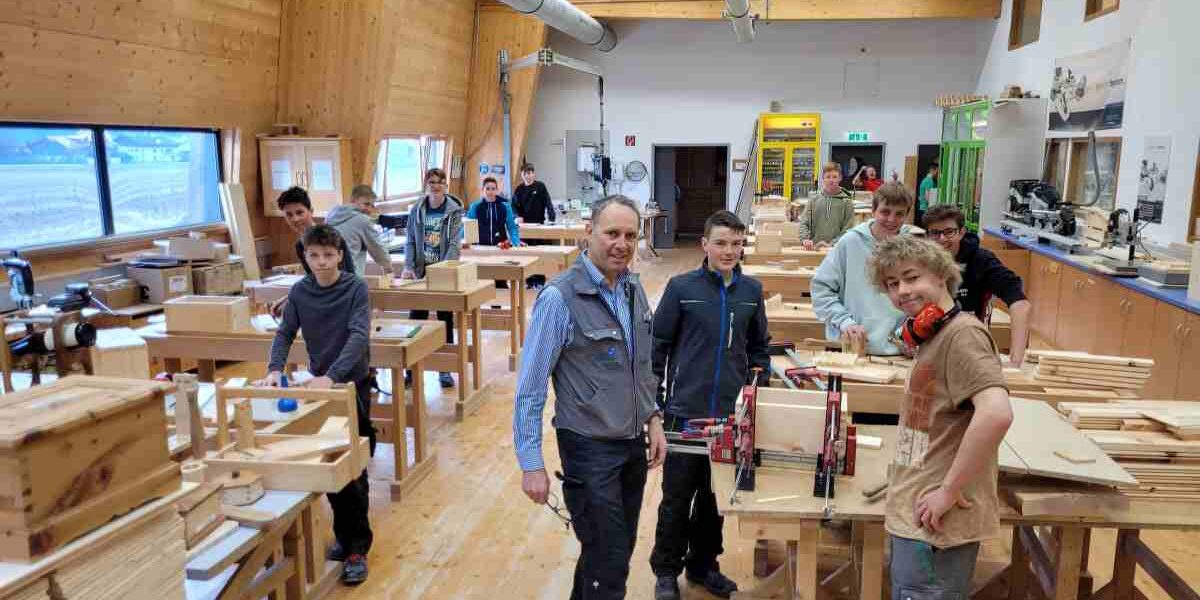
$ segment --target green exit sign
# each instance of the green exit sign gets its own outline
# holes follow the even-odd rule
[[[869,141],[869,132],[863,131],[852,131],[847,133],[847,141],[852,142],[865,142]]]

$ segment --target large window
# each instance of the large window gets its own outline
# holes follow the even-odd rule
[[[436,167],[447,170],[448,139],[438,135],[385,137],[382,141],[373,185],[383,200],[394,200],[416,197],[423,192],[423,177],[425,170]]]
[[[0,125],[0,210],[5,217],[0,222],[0,248],[23,248],[77,242],[109,236],[123,236],[209,224],[222,221],[217,188],[220,178],[217,132],[212,130],[157,129],[93,126]]]

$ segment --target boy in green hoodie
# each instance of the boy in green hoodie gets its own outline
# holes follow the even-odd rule
[[[907,234],[910,227],[905,221],[913,205],[913,197],[900,183],[891,182],[880,187],[873,195],[873,218],[849,230],[836,244],[818,268],[811,282],[812,303],[815,314],[826,326],[826,337],[831,340],[847,339],[866,348],[868,355],[899,355],[903,351],[888,339],[905,316],[870,282],[866,267],[877,243],[900,234]]]
[[[830,162],[823,166],[821,176],[821,188],[816,197],[809,201],[799,218],[799,236],[805,249],[809,250],[829,247],[836,243],[855,223],[853,193],[839,186],[842,179],[840,164]]]

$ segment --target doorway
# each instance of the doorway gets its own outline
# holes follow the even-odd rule
[[[887,176],[883,170],[885,154],[885,143],[829,143],[828,160],[842,166],[843,180],[842,186],[850,190],[852,181],[859,169],[864,166],[875,166],[878,178],[886,180]]]
[[[672,248],[676,239],[697,239],[703,236],[704,223],[711,214],[728,206],[729,147],[725,145],[656,145],[654,146],[653,199],[669,217],[656,221],[655,247]]]

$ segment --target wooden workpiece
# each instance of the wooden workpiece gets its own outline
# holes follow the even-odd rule
[[[580,247],[575,245],[556,245],[516,246],[509,248],[502,248],[495,246],[474,245],[469,248],[465,248],[460,253],[460,259],[467,259],[479,256],[534,256],[540,259],[539,267],[543,270],[538,273],[550,277],[570,268],[581,253]]]
[[[742,261],[743,265],[764,265],[786,261],[798,261],[798,265],[802,267],[818,267],[828,253],[828,250],[807,250],[797,246],[783,246],[779,252],[764,252],[757,246],[745,247]]]
[[[586,238],[587,234],[584,223],[564,224],[545,224],[523,223],[519,225],[519,232],[522,240],[545,240],[554,241],[561,246],[573,245]]]
[[[815,269],[810,267],[801,267],[797,269],[786,269],[782,267],[766,265],[752,265],[743,267],[743,273],[754,277],[762,283],[764,298],[768,298],[776,294],[781,294],[785,302],[795,302],[803,300],[808,296],[811,288],[811,281],[815,273]]]
[[[399,319],[375,319],[372,326],[372,337],[369,349],[372,365],[393,370],[390,411],[372,415],[379,442],[393,444],[395,471],[391,486],[394,499],[411,492],[433,468],[434,457],[429,447],[423,386],[412,386],[409,406],[405,406],[404,370],[412,370],[417,381],[421,380],[430,358],[444,343],[444,324],[438,321],[414,321]],[[218,359],[261,362],[268,357],[274,334],[270,332],[235,334],[168,334],[161,324],[144,327],[136,332],[146,340],[151,355],[162,358],[168,363],[177,363],[180,359],[188,358],[210,363]],[[288,361],[295,364],[307,363],[307,351],[302,337],[298,336],[292,346]],[[420,330],[412,337],[393,336],[389,334],[396,326],[420,325]],[[415,462],[410,465],[408,460],[406,427],[412,427],[414,432]],[[304,393],[296,389],[297,393],[277,394],[296,398]]]

